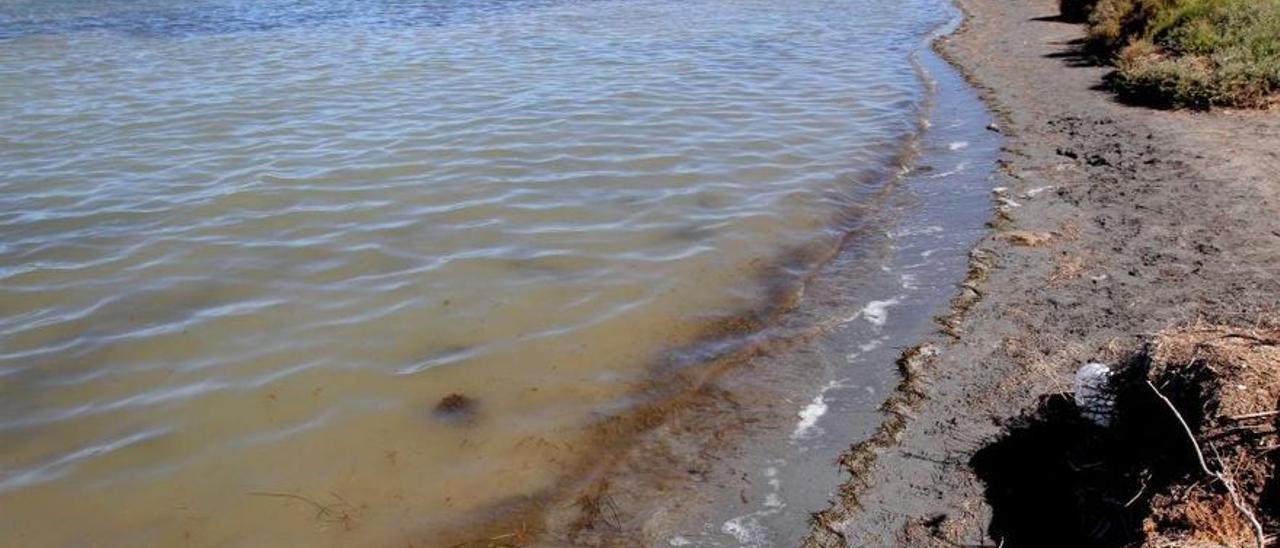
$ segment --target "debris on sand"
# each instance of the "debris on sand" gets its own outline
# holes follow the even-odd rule
[[[1076,374],[1074,399],[1083,416],[1098,425],[1105,427],[1110,425],[1114,414],[1114,395],[1111,383],[1111,369],[1103,363],[1087,363]]]
[[[1280,527],[1280,480],[1275,472],[1280,460],[1280,410],[1280,328],[1239,329],[1200,325],[1160,334],[1155,341],[1150,377],[1168,380],[1164,389],[1195,438],[1186,442],[1199,460],[1203,473],[1194,474],[1153,497],[1150,515],[1144,524],[1149,546],[1187,545],[1264,546]]]
[[[1054,237],[1050,233],[1026,231],[1022,230],[1014,230],[1005,233],[1004,237],[1012,243],[1016,245],[1028,247],[1038,247],[1046,244]]]
[[[1280,444],[1280,328],[1235,328],[1207,325],[1195,325],[1161,332],[1127,362],[1112,369],[1095,363],[1082,368],[1080,389],[1090,393],[1105,385],[1110,408],[1102,421],[1091,394],[1056,394],[1043,397],[1039,405],[1009,426],[1002,437],[979,451],[969,463],[986,486],[985,494],[993,512],[988,534],[1006,546],[1080,545],[1099,546],[1265,546],[1280,527],[1280,482],[1276,474]]]

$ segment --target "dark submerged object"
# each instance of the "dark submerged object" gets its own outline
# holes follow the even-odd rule
[[[469,418],[474,415],[476,406],[476,400],[460,393],[451,393],[440,400],[434,408],[435,414],[440,417],[451,420],[457,420]]]

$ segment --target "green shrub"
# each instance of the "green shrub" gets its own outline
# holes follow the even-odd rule
[[[1214,76],[1201,59],[1193,57],[1167,58],[1157,57],[1141,57],[1118,65],[1118,70],[1110,79],[1111,87],[1122,97],[1133,102],[1163,107],[1207,108],[1214,104],[1220,92]]]
[[[1088,46],[1095,54],[1114,61],[1118,71],[1110,80],[1116,90],[1129,99],[1180,107],[1205,108],[1216,105],[1248,107],[1262,107],[1278,103],[1280,96],[1280,0],[1099,0],[1089,17]]]

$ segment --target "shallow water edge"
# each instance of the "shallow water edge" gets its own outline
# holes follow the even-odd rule
[[[824,453],[872,422],[891,372],[876,355],[908,330],[916,296],[945,275],[948,242],[967,217],[953,210],[939,220],[920,214],[970,174],[983,148],[964,125],[941,128],[959,135],[928,152],[924,114],[938,110],[907,59],[940,14],[932,0],[902,2],[516,2],[531,9],[487,11],[487,0],[458,3],[471,16],[436,19],[396,1],[371,22],[341,9],[287,24],[301,2],[283,0],[228,20],[204,1],[137,12],[133,3],[22,2],[62,17],[65,4],[110,14],[0,37],[12,122],[1,193],[0,292],[0,417],[2,529],[29,544],[60,544],[88,537],[135,543],[174,543],[443,544],[441,529],[490,544],[540,535],[550,543],[695,537],[703,523],[732,545],[780,535],[826,490]],[[693,509],[644,509],[657,500]],[[703,23],[670,24],[672,12]]]
[[[1000,138],[986,129],[992,117],[961,75],[925,45],[958,25],[958,17],[921,45],[917,66],[930,88],[918,135],[903,144],[900,170],[889,175],[876,200],[878,214],[828,249],[798,254],[818,258],[813,269],[787,280],[769,306],[711,329],[695,366],[685,361],[675,375],[664,365],[648,402],[633,415],[611,418],[602,429],[600,455],[570,478],[562,491],[489,525],[484,538],[527,532],[547,545],[639,542],[647,545],[746,546],[794,546],[808,534],[808,516],[825,508],[844,479],[836,460],[851,444],[871,436],[885,419],[881,409],[900,380],[896,363],[902,348],[935,332],[969,264],[968,252],[984,233],[991,214],[991,175]],[[784,260],[780,272],[795,265]]]

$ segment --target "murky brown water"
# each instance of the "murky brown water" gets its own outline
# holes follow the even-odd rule
[[[10,0],[0,3],[0,503],[0,544],[17,546],[104,545],[394,545],[424,541],[501,503],[545,492],[575,465],[592,424],[626,411],[667,351],[695,343],[708,323],[760,306],[785,252],[828,245],[859,222],[859,206],[885,182],[904,140],[915,131],[924,90],[908,57],[936,21],[937,0],[706,0],[377,2],[264,0],[195,2]],[[443,417],[432,409],[451,392],[475,399],[472,417]]]

